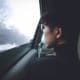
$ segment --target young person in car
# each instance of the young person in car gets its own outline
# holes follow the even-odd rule
[[[52,55],[51,54],[52,53],[48,53],[49,55],[42,57],[35,61],[33,61],[35,62],[31,64],[28,70],[27,80],[70,80],[76,78],[77,75],[73,72],[74,70],[73,65],[70,65],[74,62],[73,60],[73,56],[74,50],[72,45],[71,44],[70,37],[71,34],[69,32],[69,29],[71,28],[66,28],[64,24],[63,23],[63,19],[61,18],[57,15],[51,14],[53,13],[50,13],[46,14],[41,17],[41,21],[40,22],[42,27],[41,28],[43,32],[45,39],[45,44],[48,49],[54,48],[54,52],[53,50],[52,54],[55,52],[56,52],[56,56]],[[69,34],[70,34],[69,36],[68,34]],[[47,52],[45,53],[47,54]]]
[[[60,19],[60,16],[56,14],[57,15],[50,13],[46,13],[48,14],[45,14],[42,16],[40,21],[41,25],[41,29],[43,32],[43,33],[45,40],[45,45],[47,49],[51,49],[52,50],[51,48],[54,48],[53,52],[51,51],[52,52],[48,51],[50,52],[46,51],[48,52],[44,53],[48,55],[46,56],[51,56],[49,55],[54,56],[55,56],[55,52],[56,54],[57,60],[61,61],[62,62],[67,62],[65,63],[72,61],[73,57],[72,55],[73,51],[72,47],[70,45],[70,41],[69,30],[68,29],[70,28],[66,28],[65,23],[64,25],[64,21],[61,17]]]

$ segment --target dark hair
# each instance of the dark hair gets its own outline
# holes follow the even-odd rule
[[[43,14],[40,20],[40,24],[44,24],[47,25],[52,28],[53,27],[59,25],[63,25],[61,18],[56,14],[56,15],[52,13],[47,13]]]

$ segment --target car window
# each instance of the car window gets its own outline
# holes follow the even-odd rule
[[[13,48],[14,47],[27,43],[28,43],[33,39],[36,28],[40,17],[39,1],[40,0],[0,0],[0,51],[2,51]]]

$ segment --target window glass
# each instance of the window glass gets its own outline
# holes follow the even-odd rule
[[[40,0],[0,0],[0,51],[2,51],[18,46],[23,44],[28,43],[31,41],[34,36],[35,31],[40,17],[39,1]]]

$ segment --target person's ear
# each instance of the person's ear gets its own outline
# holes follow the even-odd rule
[[[62,28],[57,28],[56,35],[56,39],[59,39],[62,35]]]

